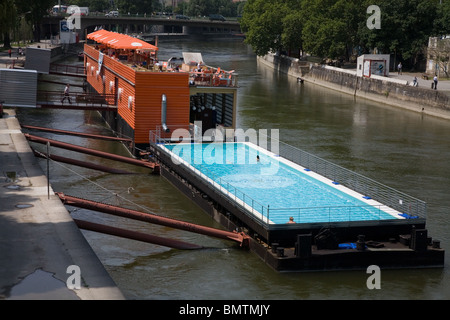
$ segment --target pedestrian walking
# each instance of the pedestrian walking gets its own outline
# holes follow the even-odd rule
[[[398,65],[398,74],[401,75],[402,73],[402,65],[401,61]]]
[[[9,57],[10,59],[12,55],[12,51],[10,47],[8,51]]]
[[[436,74],[433,79],[434,83],[434,89],[437,90],[438,78]]]
[[[64,96],[62,100],[61,99],[61,103],[64,103],[64,99],[65,101],[66,97],[71,105],[70,92],[70,84],[67,84],[64,90]]]

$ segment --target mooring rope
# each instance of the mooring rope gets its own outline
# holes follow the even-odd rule
[[[51,159],[48,160],[50,160],[54,163],[73,173],[83,179],[110,194],[106,197],[99,201],[99,202],[103,202],[103,201],[112,197],[116,197],[116,199],[125,201],[143,210],[146,212],[157,215],[157,214],[153,212],[148,208],[144,206],[134,202],[120,195],[123,193],[126,193],[131,194],[131,191],[135,189],[131,186],[120,192],[117,192],[109,189],[92,180],[88,177],[83,175],[84,174],[79,173],[63,164],[60,163]]]

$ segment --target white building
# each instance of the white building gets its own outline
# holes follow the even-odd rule
[[[450,35],[448,36],[439,38],[437,37],[430,37],[428,46],[427,55],[427,62],[426,73],[429,75],[435,75],[448,77],[450,72]]]
[[[60,43],[63,44],[71,44],[78,43],[79,41],[79,37],[78,33],[73,31],[69,29],[66,18],[62,20],[60,20]]]
[[[357,76],[362,77],[371,77],[371,75],[385,76],[389,76],[390,55],[378,54],[366,54],[358,57],[357,62]]]

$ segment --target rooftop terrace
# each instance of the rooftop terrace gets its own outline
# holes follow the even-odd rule
[[[87,38],[95,42],[95,44],[90,44],[89,47],[102,53],[102,57],[106,56],[119,62],[138,72],[182,72],[189,73],[189,86],[214,87],[237,87],[237,75],[234,70],[228,71],[224,70],[219,67],[213,67],[205,64],[200,53],[183,53],[183,58],[172,58],[167,61],[160,61],[157,55],[158,51],[158,47],[136,38],[121,34],[104,30],[99,30],[88,35]]]

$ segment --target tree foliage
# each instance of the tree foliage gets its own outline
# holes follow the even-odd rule
[[[261,55],[283,49],[293,49],[300,48],[313,55],[330,58],[344,57],[348,60],[351,53],[356,50],[360,53],[367,53],[372,51],[376,48],[380,53],[395,53],[404,59],[408,59],[414,63],[427,44],[430,36],[450,34],[450,0],[398,0],[394,2],[390,0],[377,0],[376,4],[381,9],[381,29],[367,28],[367,21],[371,15],[367,13],[367,8],[375,2],[371,0],[290,0],[281,2],[274,0],[250,0],[245,4],[241,26],[247,37],[246,41],[252,46],[257,55]]]
[[[237,16],[237,11],[239,4],[234,2],[230,0],[191,0],[185,3],[185,14],[196,17],[203,16],[207,16],[210,14],[220,14],[226,17],[233,16]]]
[[[395,3],[387,0],[380,0],[379,5],[381,13],[382,28],[378,30],[371,30],[361,27],[359,33],[361,45],[364,45],[365,49],[372,48],[376,48],[380,51],[386,53],[399,53],[403,59],[414,59],[421,52],[428,42],[428,38],[436,32],[434,26],[439,4],[439,0],[397,0]]]
[[[10,43],[9,33],[14,27],[17,14],[16,8],[13,0],[0,0],[0,35],[3,39],[4,47],[8,48],[11,46]]]
[[[303,20],[301,15],[299,11],[294,11],[285,16],[282,21],[283,26],[283,32],[281,36],[281,41],[284,47],[291,48],[297,48],[301,50],[303,47],[303,41],[302,37],[297,36],[302,33],[303,27]]]
[[[90,12],[102,12],[106,10],[112,9],[114,8],[110,8],[111,2],[110,0],[72,0],[71,2],[70,0],[70,5],[76,5],[80,7],[89,7]]]
[[[434,26],[437,35],[449,35],[450,33],[450,0],[444,0],[441,2],[443,3],[438,6],[437,15]]]
[[[153,0],[116,0],[115,2],[120,12],[125,13],[142,13],[140,14],[146,13],[150,14],[153,10]]]
[[[67,3],[71,5],[76,5],[80,7],[89,7],[91,12],[101,12],[118,9],[121,13],[127,13],[129,12],[134,14],[139,13],[145,13],[150,14],[158,6],[159,0],[117,0],[113,1],[109,0],[72,0]]]
[[[40,41],[40,26],[44,16],[48,14],[49,10],[54,4],[54,0],[35,0],[31,1],[27,0],[14,0],[17,11],[19,15],[24,17],[28,24],[32,26],[35,41]]]
[[[292,7],[298,4],[298,1],[293,0],[289,1],[265,0],[248,0],[244,8],[244,12],[241,21],[241,28],[246,34],[246,42],[252,46],[257,55],[263,55],[269,52],[274,52],[281,49],[283,46],[282,38],[283,30],[283,21],[292,11]],[[291,41],[293,39],[285,39]]]

